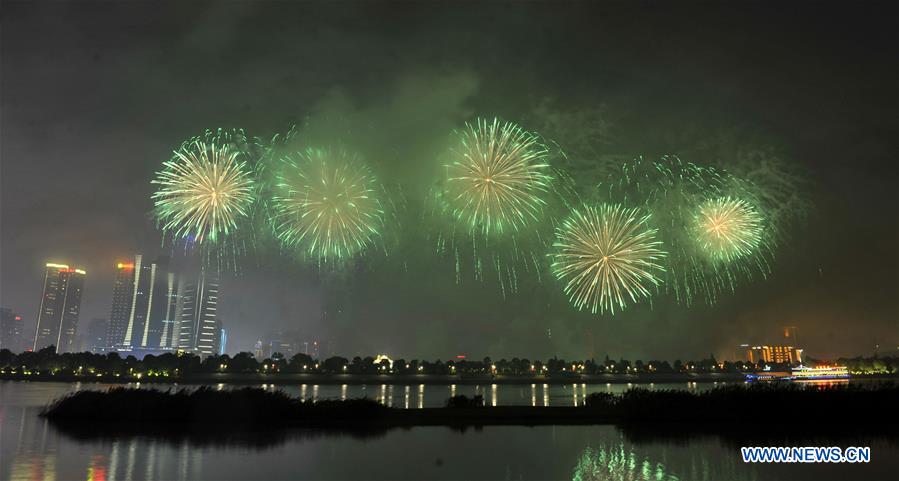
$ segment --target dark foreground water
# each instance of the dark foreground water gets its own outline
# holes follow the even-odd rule
[[[92,384],[0,382],[0,480],[112,480],[337,479],[461,479],[703,480],[804,479],[820,481],[851,479],[896,479],[899,474],[899,442],[882,438],[804,438],[753,440],[752,445],[763,444],[801,446],[870,446],[872,461],[867,464],[746,465],[741,461],[739,447],[750,442],[737,436],[691,434],[669,429],[651,433],[622,430],[614,426],[492,427],[461,432],[447,428],[429,427],[350,435],[331,435],[307,431],[244,433],[226,437],[195,432],[187,436],[129,436],[98,438],[88,433],[62,432],[38,416],[40,409],[57,396],[76,389],[104,387]],[[372,397],[383,389],[385,402],[403,405],[407,397],[406,386],[306,386],[307,397],[358,397],[360,390]],[[543,405],[543,386],[486,386],[477,388],[489,402]],[[584,392],[619,388],[602,385],[547,386],[546,404],[575,404]],[[410,386],[408,396],[411,409],[420,405],[440,405],[453,386]],[[784,406],[746,408],[749,416],[801,416],[801,408]],[[475,386],[459,386],[456,394],[469,394]],[[303,386],[278,386],[296,394]]]

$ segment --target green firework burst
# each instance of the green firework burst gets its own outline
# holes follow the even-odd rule
[[[547,151],[538,136],[522,129],[513,123],[494,120],[479,119],[455,134],[456,144],[451,152],[452,160],[446,167],[444,198],[456,218],[471,230],[488,235],[494,232],[501,235],[509,230],[517,231],[538,220],[546,203],[545,197],[549,189],[549,166],[546,161]]]
[[[664,270],[659,262],[666,256],[657,237],[657,230],[649,226],[649,215],[640,213],[638,209],[630,209],[617,205],[604,204],[597,207],[587,206],[577,209],[557,228],[552,257],[552,269],[574,306],[580,310],[587,309],[595,314],[607,311],[612,313],[651,295],[651,289],[661,283],[660,275]]]
[[[522,282],[540,281],[542,273],[547,267],[545,253],[552,237],[551,213],[558,201],[556,175],[548,163],[550,154],[543,140],[535,133],[527,131],[512,122],[479,119],[452,134],[452,145],[443,164],[442,174],[429,196],[426,220],[431,222],[428,237],[436,243],[437,252],[452,257],[456,282],[462,284],[467,276],[484,283],[495,282],[504,296],[518,291]]]
[[[755,208],[746,201],[729,197],[721,197],[706,201],[700,205],[694,218],[694,229],[696,238],[701,248],[711,259],[721,262],[730,262],[745,256],[753,255],[758,249],[763,240],[763,219]]]
[[[152,196],[154,203],[154,214],[163,231],[170,233],[177,239],[213,250],[220,248],[248,217],[254,202],[255,182],[252,169],[245,154],[238,146],[246,141],[242,131],[220,131],[207,131],[205,135],[185,142],[163,166],[151,183],[159,186]]]
[[[333,262],[350,259],[374,244],[385,224],[385,213],[378,195],[382,190],[374,174],[355,156],[341,150],[311,148],[306,150],[283,156],[275,169],[271,210],[271,222],[275,235],[285,248],[297,249],[305,256],[321,262]]]

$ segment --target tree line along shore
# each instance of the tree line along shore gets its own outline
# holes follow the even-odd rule
[[[606,359],[568,360],[563,359],[533,360],[518,358],[493,360],[488,357],[481,360],[456,359],[428,361],[355,356],[351,359],[335,356],[319,360],[305,354],[297,354],[287,358],[276,353],[259,361],[250,353],[204,357],[187,353],[148,354],[141,359],[118,353],[99,354],[86,352],[57,354],[52,346],[35,352],[14,353],[5,349],[0,350],[0,379],[61,381],[94,379],[104,382],[170,382],[251,384],[271,382],[346,383],[513,383],[610,383],[643,382],[735,381],[744,379],[745,374],[766,371],[789,370],[791,366],[779,364],[719,361],[712,357],[696,361],[686,361]],[[836,362],[847,366],[854,376],[893,377],[899,375],[899,357],[841,359]]]

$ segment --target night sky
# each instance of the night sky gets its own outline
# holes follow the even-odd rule
[[[899,343],[899,82],[896,2],[605,2],[601,5],[574,2],[392,3],[233,2],[213,4],[3,2],[0,60],[0,304],[24,315],[28,334],[33,333],[45,261],[66,262],[88,270],[80,326],[109,315],[115,263],[141,252],[149,257],[170,252],[151,220],[150,179],[180,142],[211,127],[239,127],[265,139],[295,124],[308,126],[315,137],[341,140],[363,151],[392,180],[404,185],[411,204],[427,189],[422,179],[450,130],[477,116],[501,116],[537,130],[547,108],[556,113],[600,112],[598,153],[613,156],[676,154],[698,163],[711,161],[709,152],[758,148],[775,150],[804,180],[800,189],[811,205],[805,220],[791,225],[768,278],[746,283],[713,306],[683,307],[663,298],[612,317],[576,313],[550,286],[502,298],[495,286],[469,281],[457,287],[450,261],[409,254],[403,269],[362,266],[351,277],[350,287],[334,289],[313,270],[272,254],[245,260],[241,275],[224,275],[220,315],[230,332],[229,351],[247,350],[267,332],[294,328],[305,337],[331,340],[336,351],[349,355],[386,352],[403,357],[483,356],[677,358],[730,357],[739,343],[777,341],[782,325],[797,325],[807,354],[817,357],[865,354],[895,352]],[[336,295],[347,311],[330,321],[321,310]],[[577,132],[557,132],[560,143]]]

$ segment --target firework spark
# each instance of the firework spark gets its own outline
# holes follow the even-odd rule
[[[286,248],[298,248],[306,255],[319,261],[333,261],[350,258],[372,245],[379,236],[385,220],[385,214],[378,197],[379,185],[374,175],[357,159],[341,150],[309,149],[282,158],[275,175],[272,224],[277,237]]]
[[[162,168],[151,182],[160,186],[152,196],[155,206],[155,215],[163,230],[172,233],[176,238],[188,240],[199,245],[220,243],[237,228],[238,222],[247,217],[254,200],[254,181],[251,170],[245,161],[240,159],[241,153],[233,144],[229,135],[208,136],[187,141]]]
[[[447,173],[444,196],[456,218],[466,224],[470,230],[488,235],[492,232],[502,234],[508,229],[516,231],[538,219],[545,203],[543,195],[547,193],[550,178],[546,161],[547,151],[536,135],[525,131],[513,123],[479,119],[475,124],[466,124],[466,128],[457,133],[457,147],[452,151],[453,161],[446,166]]]
[[[630,209],[617,205],[603,204],[597,207],[587,206],[576,210],[558,227],[554,248],[552,268],[556,277],[564,283],[564,290],[574,306],[581,310],[587,308],[594,314],[608,311],[614,315],[616,307],[623,310],[629,302],[635,302],[651,295],[650,287],[659,285],[661,281],[659,276],[664,270],[658,262],[665,256],[656,238],[657,230],[648,226],[649,215],[641,215],[637,209]]]
[[[699,208],[694,221],[694,226],[697,239],[703,251],[707,253],[713,260],[727,262],[749,255],[756,251],[763,238],[762,218],[756,209],[745,201],[728,197],[722,197],[704,202]]]

